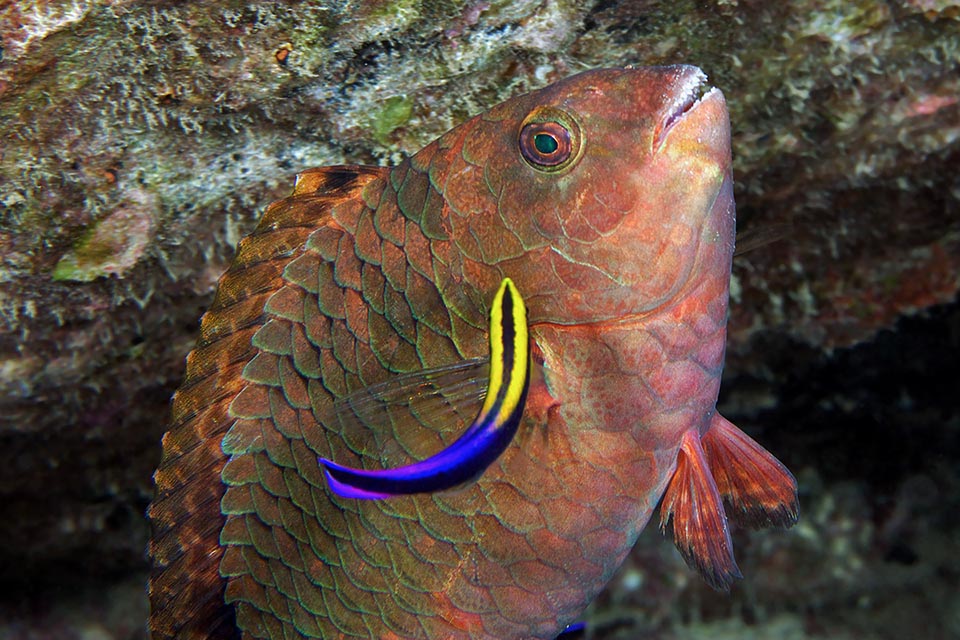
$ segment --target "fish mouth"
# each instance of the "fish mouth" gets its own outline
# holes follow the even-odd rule
[[[722,97],[720,90],[708,84],[706,74],[694,67],[686,67],[683,75],[677,79],[677,85],[673,94],[673,99],[668,102],[665,108],[664,113],[655,131],[653,148],[656,152],[662,149],[671,131],[674,127],[696,111],[701,104]]]

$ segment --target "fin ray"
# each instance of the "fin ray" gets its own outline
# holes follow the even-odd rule
[[[754,528],[770,526],[789,527],[796,523],[799,511],[796,480],[784,465],[759,444],[722,416],[716,413],[709,429],[703,438],[704,452],[721,496],[730,507],[730,516],[737,524]]]
[[[702,448],[699,434],[694,428],[684,434],[678,456],[676,469],[669,483],[662,502],[660,524],[662,531],[671,528],[676,546],[688,565],[697,571],[710,586],[718,590],[727,591],[734,580],[742,577],[733,555],[731,538],[721,498]]]
[[[416,419],[420,428],[447,424],[450,416],[464,411],[474,415],[486,393],[485,379],[489,362],[488,358],[476,358],[428,369],[398,375],[383,382],[359,389],[336,400],[328,411],[335,414],[335,419],[348,431],[352,428],[377,428],[387,416],[386,411],[392,408],[407,409],[411,419]]]

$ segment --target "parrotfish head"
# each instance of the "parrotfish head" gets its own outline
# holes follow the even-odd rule
[[[443,162],[449,231],[463,255],[462,276],[481,290],[493,290],[502,276],[512,277],[529,304],[531,323],[580,324],[623,320],[649,313],[676,298],[690,282],[707,277],[728,280],[734,233],[729,120],[724,97],[718,89],[707,87],[705,74],[692,65],[662,67],[609,69],[586,72],[506,102],[441,138],[434,162],[459,150],[456,159]]]

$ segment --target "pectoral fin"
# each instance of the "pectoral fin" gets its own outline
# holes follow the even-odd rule
[[[676,469],[665,493],[661,509],[661,528],[671,527],[675,543],[689,566],[696,569],[709,585],[719,590],[728,590],[732,582],[741,576],[735,561],[723,501],[730,505],[733,521],[753,527],[770,526],[790,526],[796,522],[798,513],[796,481],[787,469],[766,450],[722,416],[715,414],[702,441],[698,430],[692,429],[683,436]]]
[[[484,403],[475,419],[463,434],[448,447],[422,461],[393,469],[359,469],[341,465],[326,459],[320,459],[331,490],[342,497],[373,499],[450,489],[478,477],[509,445],[518,427],[523,410],[530,378],[529,341],[525,305],[511,280],[504,279],[495,295],[490,315],[490,355],[489,378]]]
[[[727,591],[734,580],[742,577],[734,558],[731,539],[721,498],[703,450],[699,433],[696,429],[690,429],[683,436],[676,469],[667,487],[661,507],[661,529],[672,528],[675,544],[688,565],[699,572],[706,582],[715,589]]]
[[[348,443],[356,434],[372,431],[403,433],[406,442],[417,450],[427,450],[438,432],[447,432],[460,424],[463,430],[477,413],[484,400],[489,374],[489,358],[476,358],[394,376],[380,383],[364,387],[336,400],[333,405],[322,410],[324,424],[337,424]]]
[[[717,413],[713,419],[710,428],[703,438],[704,451],[720,494],[730,509],[730,516],[736,524],[753,528],[770,526],[789,527],[796,523],[799,511],[796,480],[782,463],[746,434]]]

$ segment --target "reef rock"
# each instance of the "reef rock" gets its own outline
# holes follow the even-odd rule
[[[143,570],[147,528],[144,516],[169,404],[204,309],[237,241],[269,202],[289,192],[296,170],[337,162],[389,163],[496,101],[587,68],[628,64],[695,63],[728,97],[734,134],[736,193],[744,244],[757,245],[735,261],[726,402],[754,417],[779,404],[798,373],[829,364],[835,350],[870,341],[901,317],[956,299],[960,278],[960,4],[950,0],[831,0],[694,2],[526,0],[520,2],[407,0],[328,3],[225,1],[198,3],[118,0],[0,1],[0,455],[0,583],[4,591],[92,581]],[[800,468],[803,446],[781,458]],[[762,437],[788,426],[771,423]]]

